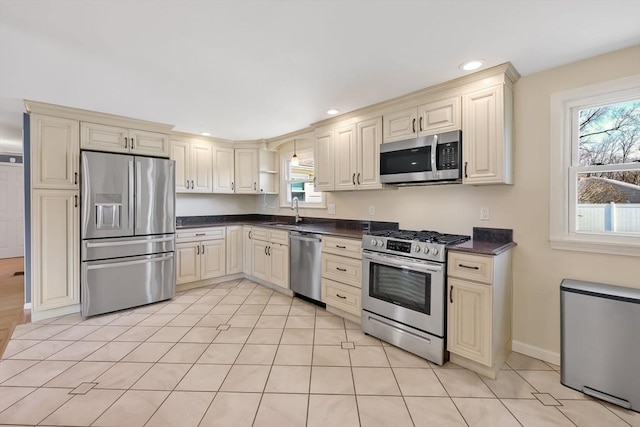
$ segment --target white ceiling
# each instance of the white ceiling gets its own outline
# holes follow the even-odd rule
[[[458,66],[467,59],[484,58],[487,67],[510,61],[524,75],[640,43],[640,1],[539,0],[483,1],[196,1],[58,1],[0,0],[0,138],[6,143],[21,140],[22,98],[173,124],[176,130],[194,133],[209,132],[214,136],[235,140],[267,138],[298,130],[327,117],[326,110],[331,107],[346,112],[461,76]]]

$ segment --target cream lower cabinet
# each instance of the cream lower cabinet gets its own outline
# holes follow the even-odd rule
[[[226,275],[242,273],[244,268],[243,261],[243,244],[244,238],[242,226],[227,226],[226,229]]]
[[[341,238],[329,236],[324,236],[323,241],[321,292],[322,302],[341,311],[353,315],[351,319],[358,322],[361,314],[361,282],[362,278],[361,255],[361,241],[359,240]]]
[[[132,129],[103,124],[83,122],[81,125],[81,135],[80,140],[82,149],[104,151],[118,153],[127,153],[137,155],[147,155],[167,158],[170,156],[169,135],[163,133]]]
[[[243,233],[243,273],[246,275],[252,275],[252,253],[253,249],[252,244],[252,226],[243,226],[242,235]]]
[[[288,233],[283,231],[254,227],[251,231],[252,235],[251,240],[252,249],[251,253],[252,261],[252,276],[283,288],[289,289],[289,258]]]
[[[79,283],[80,261],[79,244],[80,246],[79,193],[75,190],[44,190],[36,189],[31,192],[32,201],[31,220],[31,259],[32,321],[79,311],[80,296]]]
[[[451,250],[448,255],[448,305],[447,348],[451,355],[451,361],[491,378],[495,378],[511,350],[511,249],[496,256],[479,255],[460,252]]]
[[[226,258],[225,227],[216,227],[214,228],[184,230],[178,232],[176,238],[176,284],[181,284],[220,277],[226,275]]]

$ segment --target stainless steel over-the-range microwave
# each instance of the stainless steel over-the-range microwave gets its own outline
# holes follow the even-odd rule
[[[451,131],[443,133],[382,144],[380,150],[380,178],[382,183],[401,185],[416,185],[443,182],[461,182],[462,178],[462,131]]]

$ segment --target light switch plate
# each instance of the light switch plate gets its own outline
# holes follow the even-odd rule
[[[370,205],[369,208],[369,214],[370,216],[374,216],[375,214],[375,207],[374,205]]]
[[[489,208],[487,207],[481,207],[480,210],[480,220],[484,221],[488,221],[490,217],[489,212]]]
[[[336,213],[336,205],[334,204],[328,204],[328,214],[335,215]]]

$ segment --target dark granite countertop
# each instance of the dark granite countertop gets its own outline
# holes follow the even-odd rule
[[[506,229],[484,228],[474,227],[473,232],[473,239],[453,246],[448,247],[448,250],[486,255],[497,255],[517,245],[512,239],[513,233],[511,229]]]
[[[252,214],[250,215],[226,215],[191,217],[177,217],[177,230],[210,227],[238,225],[247,225],[278,229],[285,231],[302,231],[349,238],[361,239],[364,233],[371,230],[392,229],[398,229],[398,223],[386,222],[343,220],[335,220],[320,218],[304,218],[302,222],[295,225],[292,221],[293,217]]]

